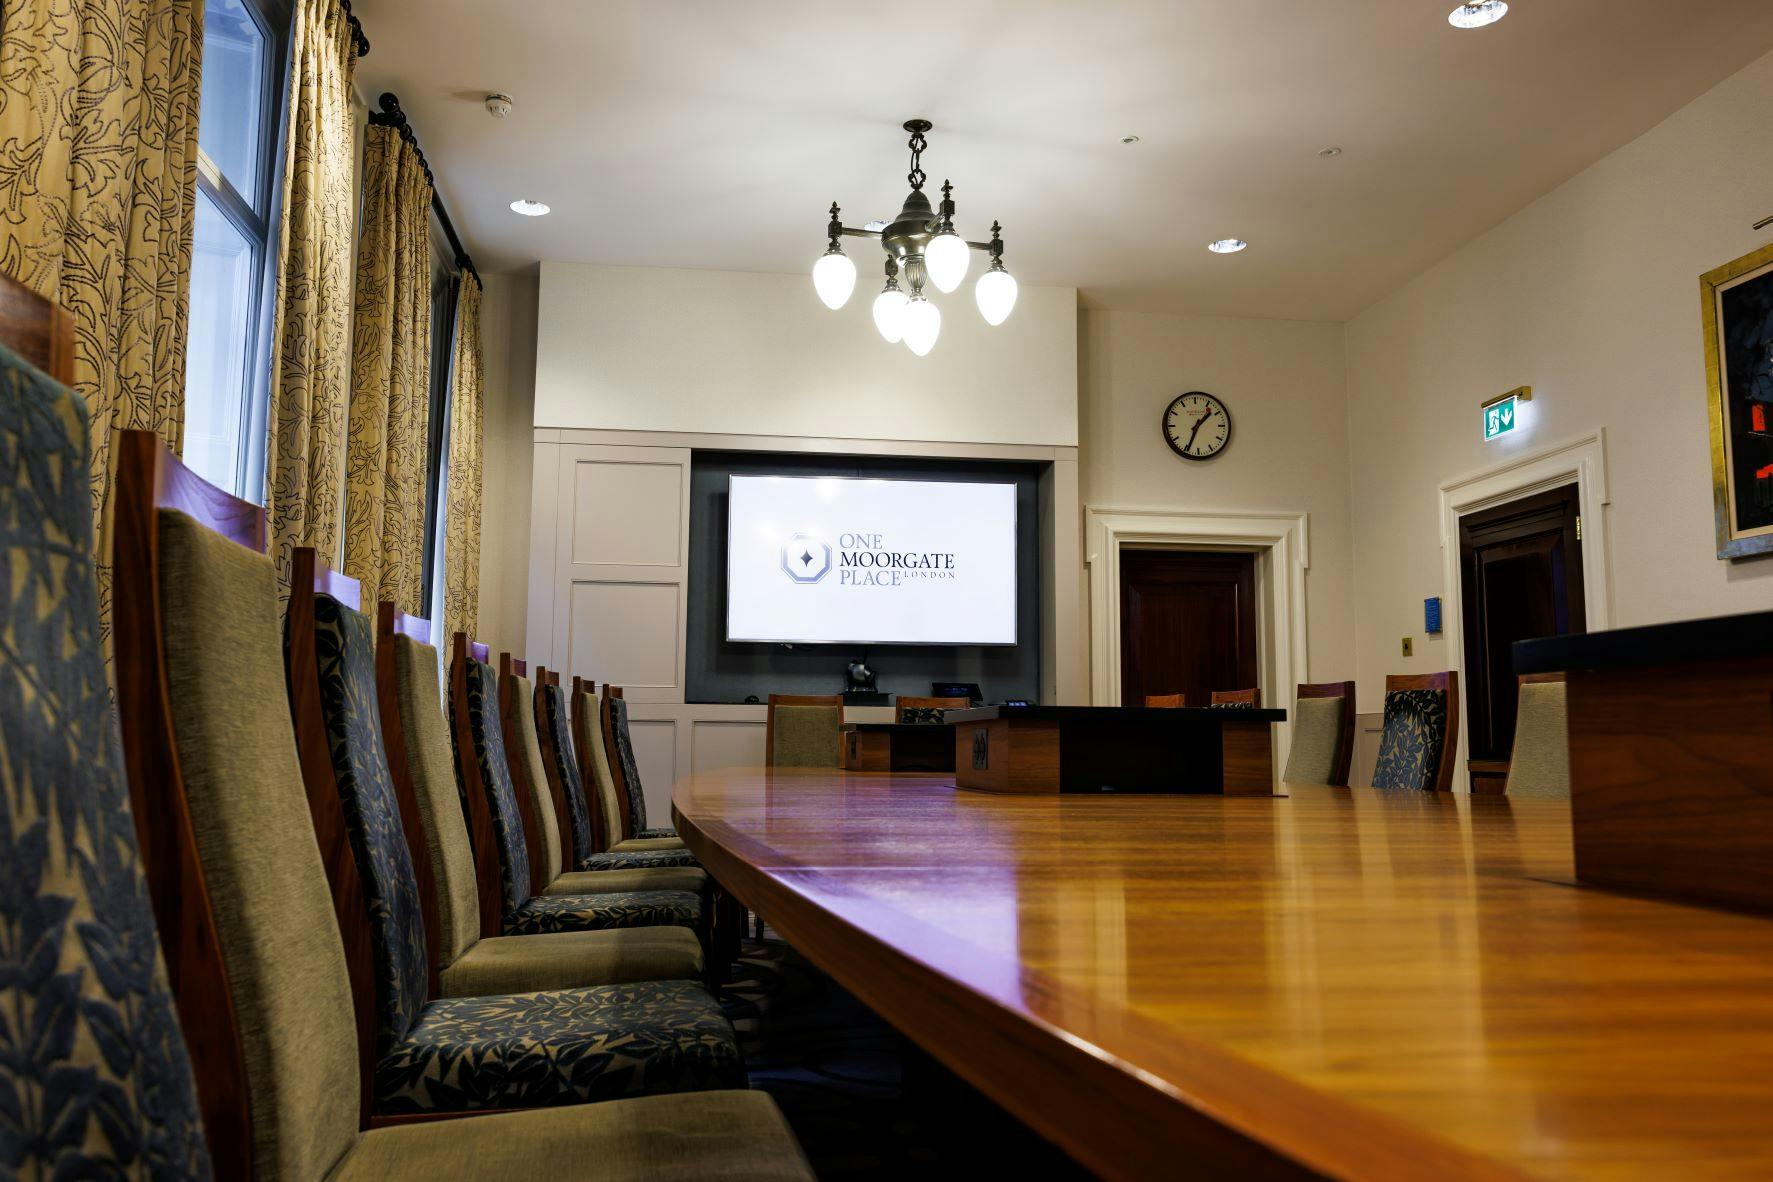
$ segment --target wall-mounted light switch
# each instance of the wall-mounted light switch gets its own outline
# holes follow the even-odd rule
[[[1411,657],[1413,654],[1413,638],[1407,636],[1402,638],[1401,645],[1401,649],[1403,657]]]

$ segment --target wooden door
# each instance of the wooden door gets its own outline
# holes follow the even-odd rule
[[[1462,568],[1463,652],[1468,708],[1468,753],[1473,792],[1501,792],[1512,748],[1519,691],[1512,663],[1512,646],[1516,640],[1586,632],[1578,489],[1573,484],[1460,518],[1460,543]]]
[[[1139,706],[1148,694],[1184,694],[1189,706],[1207,706],[1212,691],[1249,688],[1258,686],[1255,598],[1255,555],[1247,553],[1128,550],[1120,559],[1122,705]]]

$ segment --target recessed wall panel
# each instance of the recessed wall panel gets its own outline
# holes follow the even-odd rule
[[[682,464],[581,460],[574,463],[571,563],[580,564],[676,567],[680,560],[682,509]]]
[[[671,826],[670,799],[677,777],[675,750],[675,722],[668,720],[647,720],[634,718],[631,712],[629,723],[630,736],[646,802],[647,822],[650,827]]]
[[[734,721],[696,721],[692,724],[691,741],[692,774],[699,775],[719,768],[761,766],[765,763],[766,722]]]
[[[619,582],[574,582],[570,602],[569,669],[576,674],[627,688],[671,688],[678,684],[679,587],[675,584]]]

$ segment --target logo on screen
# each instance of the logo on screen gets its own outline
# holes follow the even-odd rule
[[[781,567],[792,581],[803,584],[819,583],[832,569],[832,547],[814,535],[797,532],[781,549]]]

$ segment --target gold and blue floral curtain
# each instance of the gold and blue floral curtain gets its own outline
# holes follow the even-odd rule
[[[452,372],[445,517],[444,638],[459,630],[474,636],[477,630],[484,449],[484,377],[481,331],[482,284],[477,275],[470,271],[464,274],[456,307]]]
[[[92,420],[91,501],[97,530],[101,613],[107,633],[111,598],[107,518],[113,433],[124,428],[154,429],[176,451],[182,447],[189,283],[196,184],[197,132],[203,23],[203,0],[5,0],[0,5],[0,268],[71,313],[75,328],[73,388],[85,399]]]
[[[356,201],[352,83],[357,51],[354,30],[339,0],[296,0],[292,24],[288,116],[281,215],[267,485],[272,552],[286,582],[294,546],[313,546],[328,565],[338,564],[344,451],[351,372],[351,298],[353,225]]]
[[[352,388],[346,449],[345,572],[360,581],[366,606],[388,599],[406,611],[423,612],[427,438],[431,381],[431,266],[430,217],[433,186],[419,153],[398,128],[372,121],[365,139],[363,211],[356,280]]]

